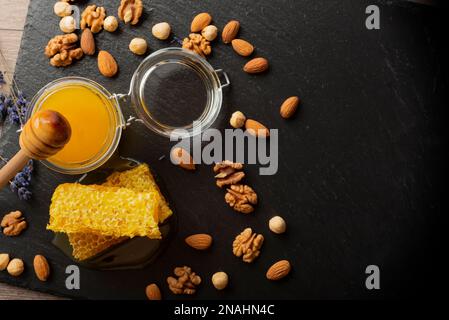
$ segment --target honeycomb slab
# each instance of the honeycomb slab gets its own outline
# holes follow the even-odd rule
[[[63,184],[57,187],[53,195],[50,210],[50,221],[47,228],[55,232],[74,233],[92,233],[119,238],[120,237],[131,237],[139,236],[157,239],[162,238],[158,226],[161,197],[159,193],[154,191],[142,193],[126,188],[110,187],[93,185],[69,184]]]

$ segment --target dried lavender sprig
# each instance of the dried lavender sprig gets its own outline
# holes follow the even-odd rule
[[[17,173],[13,180],[10,183],[10,187],[11,191],[17,194],[20,200],[24,200],[26,201],[30,200],[32,196],[32,192],[27,188],[30,186],[32,173],[34,170],[34,165],[33,160],[30,160],[23,170],[21,172]]]
[[[9,96],[6,96],[0,93],[0,121],[4,121],[7,117],[12,123],[19,125],[23,122],[25,122],[25,116],[29,105],[28,101],[24,98],[22,94],[20,96],[14,103],[13,99]]]
[[[24,187],[22,187],[18,189],[17,193],[20,200],[28,201],[31,200],[32,194],[32,192]]]
[[[14,122],[19,125],[26,122],[26,114],[29,107],[29,103],[22,92],[18,91],[17,99],[15,100],[14,107],[14,111],[13,113],[20,119],[14,119]]]

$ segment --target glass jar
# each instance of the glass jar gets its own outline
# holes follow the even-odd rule
[[[42,161],[44,165],[55,171],[66,174],[82,174],[96,169],[108,161],[118,147],[124,124],[124,119],[119,104],[104,87],[89,79],[80,77],[64,77],[51,82],[41,89],[33,98],[27,114],[27,119],[40,110],[49,109],[61,112],[70,122],[72,129],[72,136],[68,144],[59,153],[54,156]]]
[[[137,115],[145,124],[152,131],[166,137],[185,138],[193,136],[210,127],[217,118],[221,109],[222,101],[222,89],[230,84],[227,74],[220,69],[216,70],[203,58],[189,50],[174,47],[159,50],[150,55],[139,65],[132,78],[129,95]],[[220,75],[224,78],[225,82],[221,84]]]

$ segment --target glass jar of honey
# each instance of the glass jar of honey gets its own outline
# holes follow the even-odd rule
[[[66,77],[54,81],[48,84],[37,93],[31,102],[28,118],[35,112],[47,109],[57,111],[64,115],[70,124],[72,131],[71,139],[61,151],[43,162],[47,167],[58,172],[68,174],[81,174],[94,170],[102,165],[110,158],[117,148],[121,137],[124,120],[120,107],[116,99],[111,99],[111,93],[97,83],[88,79],[79,77]]]

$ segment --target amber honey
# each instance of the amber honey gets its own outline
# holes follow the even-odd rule
[[[46,161],[56,170],[66,173],[82,173],[92,170],[106,160],[116,148],[121,131],[120,126],[119,107],[115,104],[115,100],[105,93],[103,88],[81,81],[65,81],[55,86],[47,88],[36,100],[33,112],[40,110],[52,110],[60,112],[68,121],[72,130],[71,138],[67,145],[59,152]]]

